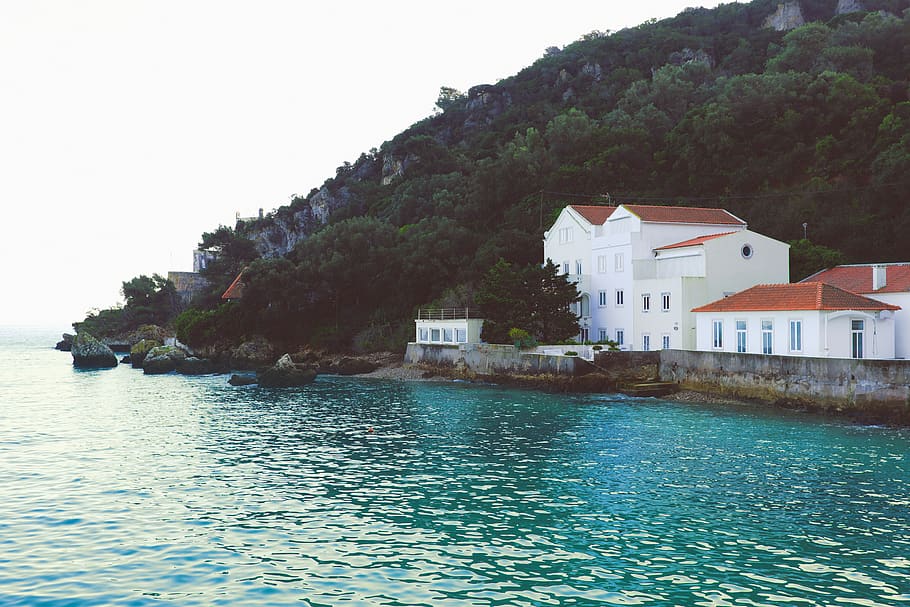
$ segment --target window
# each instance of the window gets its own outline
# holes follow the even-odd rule
[[[624,272],[624,257],[623,253],[616,253],[614,256],[614,272]]]
[[[607,306],[607,292],[605,291],[599,291],[598,296],[598,306],[603,307]]]
[[[852,358],[860,359],[864,358],[864,320],[851,320],[851,354]]]
[[[449,343],[453,342],[453,332],[452,328],[444,328],[443,331],[443,341]]]
[[[752,246],[748,244],[744,244],[741,249],[741,254],[744,259],[749,259],[753,256],[754,250]]]
[[[622,307],[624,304],[624,291],[621,289],[617,289],[615,292],[615,299],[617,307]]]
[[[599,329],[598,334],[598,341],[602,342],[606,342],[608,340],[607,333],[607,329]]]
[[[573,241],[573,227],[565,227],[559,229],[559,244],[569,243]]]
[[[662,312],[669,312],[670,308],[670,292],[663,292],[661,295],[661,308]]]
[[[670,347],[670,334],[663,334],[662,337],[662,349],[669,349]]]
[[[428,329],[424,328],[420,328],[419,331],[419,336],[418,341],[423,342],[427,342],[429,339],[429,333]]]
[[[597,261],[598,273],[607,273],[607,255],[599,255]]]
[[[621,346],[624,345],[624,330],[622,329],[617,329],[616,332],[616,337],[615,342],[616,340],[617,345]]]
[[[762,351],[763,354],[773,354],[773,321],[769,320],[762,320],[761,323]]]
[[[642,337],[642,350],[645,351],[650,351],[650,335],[648,334],[643,334]]]
[[[649,312],[650,308],[650,293],[642,294],[642,312]]]
[[[747,324],[745,320],[736,320],[736,352],[743,353],[747,352]]]
[[[582,265],[582,260],[576,260],[575,263],[575,268],[576,272],[575,273],[579,275],[583,274]]]
[[[790,320],[789,327],[790,331],[789,336],[789,350],[792,352],[802,352],[802,324],[801,320]]]
[[[723,320],[713,320],[712,323],[712,347],[715,349],[723,349]]]
[[[562,264],[562,270],[563,274],[568,275],[569,273],[569,262],[565,260]]]
[[[441,334],[440,333],[440,329],[431,329],[431,341],[434,342],[439,342]]]
[[[456,342],[461,343],[467,343],[467,330],[463,328],[456,328],[455,331]]]

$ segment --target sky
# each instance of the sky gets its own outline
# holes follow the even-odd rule
[[[121,283],[138,275],[192,270],[192,253],[203,233],[234,224],[235,215],[254,216],[261,207],[267,212],[321,185],[337,168],[433,113],[441,86],[463,90],[511,76],[541,57],[548,46],[563,47],[591,31],[618,31],[650,19],[672,17],[688,6],[714,7],[721,2],[692,0],[580,1],[479,1],[311,2],[292,0],[11,0],[0,2],[0,222],[0,325],[34,325],[66,329],[90,310],[118,305]]]

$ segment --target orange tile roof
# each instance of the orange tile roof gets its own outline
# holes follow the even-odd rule
[[[886,283],[884,287],[874,291],[872,287],[873,264],[866,265],[851,265],[839,266],[819,272],[802,281],[823,282],[857,293],[893,293],[910,291],[910,264],[883,264],[886,268]]]
[[[242,281],[243,271],[241,271],[222,295],[220,299],[226,300],[237,299],[241,299],[243,295],[244,285]]]
[[[602,225],[612,214],[616,209],[616,207],[610,206],[578,205],[570,205],[571,208],[578,213],[592,225]]]
[[[832,285],[818,282],[803,282],[790,284],[758,285],[703,306],[694,308],[692,312],[735,312],[760,311],[821,310],[825,311],[844,310],[901,310],[899,306],[884,303],[839,288]]]
[[[726,232],[722,233],[702,236],[676,243],[659,247],[654,250],[664,250],[699,245],[707,241],[732,234],[736,232]]]
[[[736,225],[745,226],[746,222],[736,217],[724,209],[712,208],[623,204],[622,206],[637,216],[643,221],[657,223],[684,223],[718,225]]]

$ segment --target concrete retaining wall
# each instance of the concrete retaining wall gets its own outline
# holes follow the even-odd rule
[[[662,380],[679,382],[682,387],[740,398],[758,399],[763,401],[795,404],[811,408],[842,411],[865,417],[903,423],[910,423],[910,360],[868,360],[775,356],[730,353],[663,350],[660,355],[659,373]]]
[[[543,375],[576,376],[588,373],[594,368],[587,361],[574,356],[556,356],[533,352],[523,352],[511,345],[482,344],[442,345],[409,343],[405,355],[405,363],[451,368],[457,371],[486,376],[505,375]]]

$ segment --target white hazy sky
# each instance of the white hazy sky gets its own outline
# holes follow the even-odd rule
[[[343,161],[351,161],[432,112],[440,85],[461,89],[506,78],[540,58],[547,46],[564,46],[591,30],[619,30],[653,18],[671,17],[688,6],[716,6],[720,2],[691,0],[584,1],[486,1],[306,2],[302,0],[6,0],[0,3],[0,239],[0,325],[38,324],[65,330],[89,310],[118,304],[120,283],[138,275],[192,269],[192,252],[203,232],[233,223],[235,212],[253,216],[261,206],[268,211],[320,185]]]

